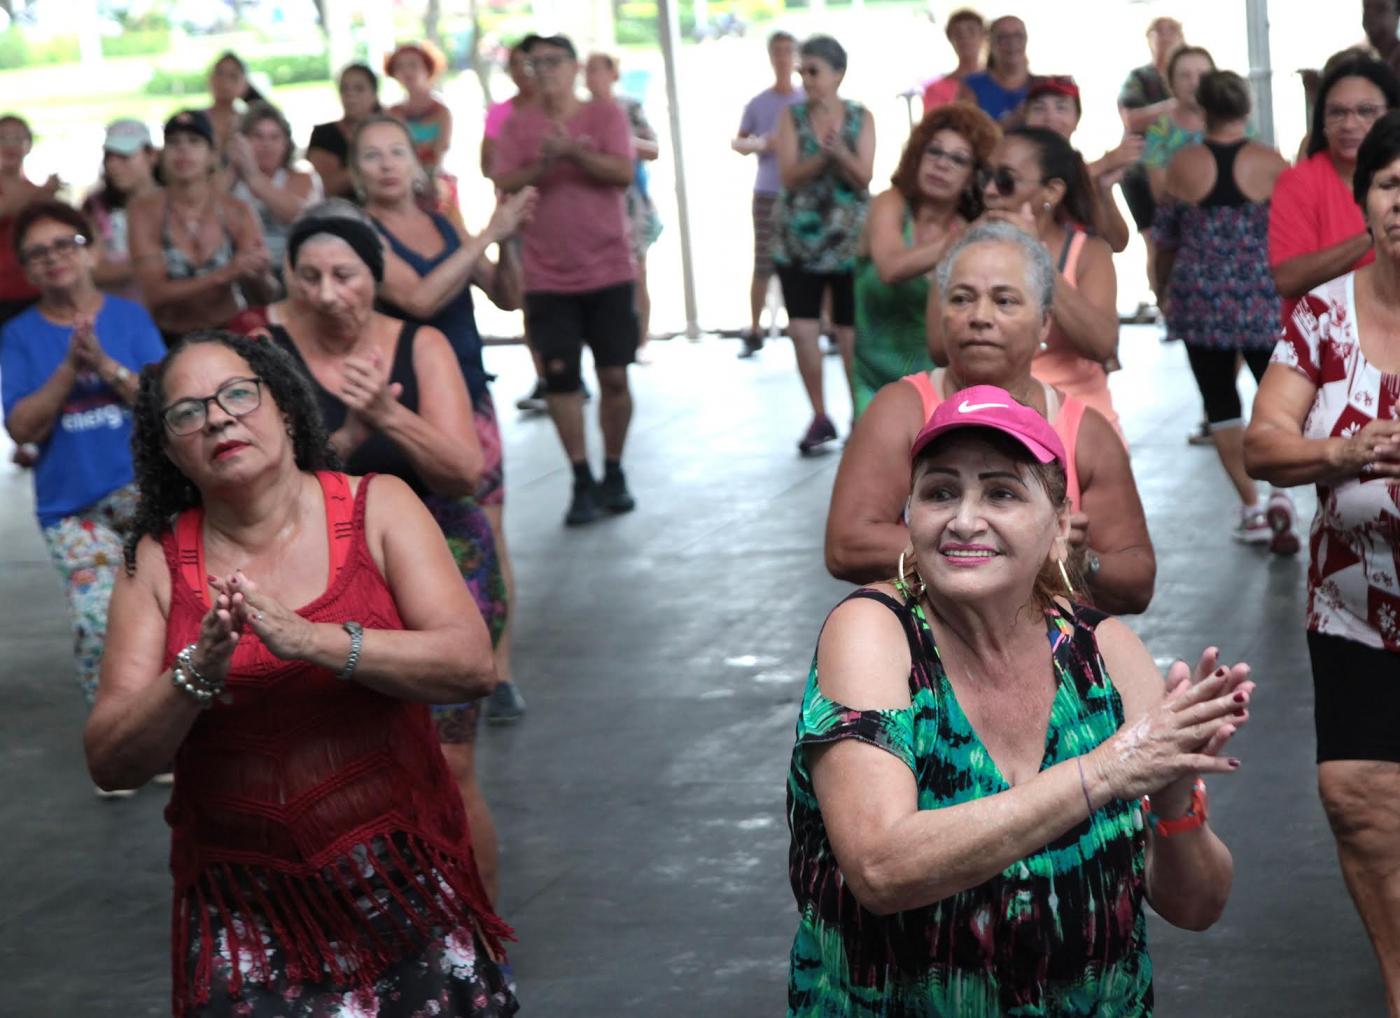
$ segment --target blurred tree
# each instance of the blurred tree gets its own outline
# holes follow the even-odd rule
[[[440,48],[444,49],[440,31],[441,9],[441,0],[428,0],[424,16],[424,37]]]

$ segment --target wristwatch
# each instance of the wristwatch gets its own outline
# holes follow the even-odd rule
[[[362,625],[355,621],[347,621],[342,624],[342,629],[350,635],[350,650],[345,666],[337,675],[338,679],[344,681],[350,679],[356,669],[361,653],[364,629]]]
[[[1097,553],[1090,549],[1086,549],[1084,557],[1085,567],[1084,572],[1086,581],[1092,579],[1100,571],[1101,565],[1101,560]]]
[[[1142,805],[1149,824],[1157,836],[1167,838],[1194,830],[1204,825],[1208,816],[1208,801],[1205,783],[1199,777],[1193,785],[1190,806],[1184,816],[1170,819],[1162,819],[1152,812],[1150,798],[1144,795]]]

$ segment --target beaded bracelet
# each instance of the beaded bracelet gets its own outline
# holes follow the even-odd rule
[[[192,660],[196,645],[191,643],[177,653],[175,661],[172,665],[171,672],[172,683],[175,687],[193,698],[204,708],[209,707],[216,696],[223,692],[224,682],[212,682],[200,673],[195,667]]]

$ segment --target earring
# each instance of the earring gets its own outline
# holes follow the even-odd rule
[[[1075,595],[1075,590],[1072,584],[1066,568],[1064,558],[1059,558],[1057,561],[1058,568],[1067,592],[1072,599]]]
[[[926,585],[918,573],[916,563],[911,571],[917,583],[907,583],[908,577],[905,564],[905,557],[909,552],[901,551],[897,564],[897,586],[905,586],[910,596],[917,599],[922,596],[926,589]]]
[[[1043,210],[1047,212],[1051,210],[1052,206],[1052,203],[1046,200],[1043,204]]]

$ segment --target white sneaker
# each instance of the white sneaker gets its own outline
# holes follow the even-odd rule
[[[1274,535],[1264,508],[1257,505],[1248,507],[1239,505],[1236,509],[1236,523],[1232,534],[1236,541],[1247,544],[1258,544],[1269,543]]]
[[[133,789],[124,789],[106,790],[94,785],[94,792],[99,800],[110,801],[125,799],[135,796],[137,790]]]
[[[1296,509],[1290,496],[1284,491],[1274,490],[1267,501],[1266,516],[1271,531],[1270,550],[1273,554],[1286,555],[1295,555],[1300,549],[1301,543],[1295,532]]]

